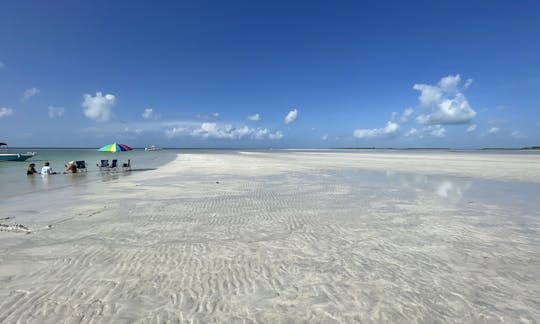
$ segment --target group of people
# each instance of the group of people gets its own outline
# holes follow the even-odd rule
[[[33,175],[40,174],[44,175],[57,174],[57,172],[52,169],[49,162],[45,162],[41,170],[41,172],[39,172],[34,168],[36,167],[35,163],[30,163],[27,170],[27,175]],[[74,161],[70,161],[66,166],[66,168],[64,172],[63,171],[64,174],[69,173],[77,173],[77,169],[76,165]]]

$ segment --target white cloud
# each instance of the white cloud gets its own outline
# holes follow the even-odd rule
[[[84,108],[84,113],[87,118],[100,122],[106,122],[110,120],[112,116],[112,109],[114,105],[116,100],[115,96],[111,94],[106,94],[104,97],[101,92],[96,92],[95,96],[88,94],[84,94],[83,97],[84,99],[82,105]]]
[[[260,115],[257,113],[253,115],[249,115],[247,118],[248,120],[255,121],[260,121],[261,119]]]
[[[475,131],[477,129],[477,125],[476,124],[472,124],[467,128],[467,132],[469,133]]]
[[[255,138],[260,139],[264,138],[264,137],[268,136],[268,135],[270,131],[266,128],[262,129],[260,129],[255,132]]]
[[[140,130],[146,134],[154,133],[155,134],[162,134],[168,137],[166,132],[171,131],[176,128],[176,133],[181,129],[190,130],[200,126],[200,122],[189,121],[185,120],[169,120],[165,121],[145,120],[140,120],[128,122],[125,121],[119,122],[111,120],[109,123],[96,123],[90,126],[78,130],[82,133],[88,134],[85,136],[116,136],[122,128],[128,127],[132,130]],[[132,134],[137,132],[130,131],[131,135]]]
[[[48,114],[50,118],[59,118],[63,116],[65,111],[63,107],[48,106]]]
[[[468,79],[467,79],[464,85],[464,89],[466,89],[470,87],[471,84],[472,86],[473,81],[474,80],[470,78]]]
[[[218,127],[217,123],[202,123],[200,127],[196,129],[194,129],[191,133],[192,136],[206,138],[240,138],[245,135],[246,129],[238,130],[230,125],[227,125],[222,128]]]
[[[22,99],[23,102],[26,101],[32,97],[38,95],[40,92],[41,91],[37,88],[33,87],[33,88],[28,89],[24,91]]]
[[[125,122],[112,121],[108,123],[97,123],[89,127],[79,129],[82,133],[105,137],[112,135],[118,135],[120,130],[124,130],[124,135],[159,134],[168,138],[193,137],[203,139],[228,139],[232,140],[247,139],[262,140],[266,139],[271,140],[279,140],[285,136],[280,130],[274,132],[269,129],[263,128],[252,128],[242,125],[237,127],[230,125],[222,125],[212,122],[199,122],[187,120],[173,120],[159,121],[151,120],[145,121],[141,120],[127,123]]]
[[[407,133],[405,133],[406,138],[407,137],[408,137],[416,135],[418,132],[419,131],[415,128],[410,129]]]
[[[393,135],[397,132],[399,128],[399,124],[391,121],[388,121],[386,126],[384,128],[368,129],[356,129],[353,133],[354,136],[361,139],[366,138],[371,138],[388,137]]]
[[[490,134],[494,134],[499,132],[500,130],[500,128],[496,127],[491,127],[488,132]]]
[[[425,106],[429,106],[437,104],[441,99],[443,95],[442,90],[436,86],[427,85],[423,84],[415,84],[413,87],[414,90],[417,90],[421,92],[421,94],[419,98],[421,105]]]
[[[226,139],[224,138],[233,139],[240,139],[244,137],[250,133],[250,129],[246,126],[240,128],[236,128],[231,125],[224,125],[223,127],[219,127],[216,123],[203,123],[200,127],[192,131],[191,134],[192,136],[206,138],[211,138]]]
[[[456,92],[458,86],[461,81],[460,75],[458,74],[454,76],[450,75],[442,78],[441,79],[438,84],[439,88],[443,90],[441,91],[448,92]]]
[[[414,109],[410,108],[406,108],[408,109],[405,109],[401,116],[399,123],[402,124],[408,123],[411,118],[413,113],[414,113]]]
[[[423,138],[427,136],[441,138],[446,136],[446,130],[443,126],[439,125],[431,125],[427,126],[424,126],[424,127],[420,129],[414,128],[411,129],[405,133],[405,137],[418,138]]]
[[[14,112],[14,110],[10,108],[2,107],[0,109],[0,118],[9,116],[13,114]]]
[[[268,138],[272,140],[278,140],[283,138],[284,136],[282,132],[281,131],[277,131],[274,133],[270,133],[268,134]]]
[[[145,108],[142,114],[143,119],[150,120],[156,120],[160,118],[160,115],[154,112],[155,111],[151,108]]]
[[[280,130],[274,133],[272,133],[269,129],[266,128],[262,129],[258,129],[256,130],[250,129],[250,131],[255,139],[266,139],[264,138],[273,139],[279,139],[283,138],[283,134]]]
[[[245,138],[262,139],[268,138],[269,139],[279,139],[283,138],[283,133],[279,131],[272,133],[268,128],[262,128],[254,129],[247,126],[235,127],[231,125],[219,125],[215,123],[202,123],[199,127],[191,130],[189,134],[194,137],[197,137],[205,139],[209,138],[220,139],[241,139]]]
[[[277,131],[273,133],[269,130],[269,129],[265,128],[263,129],[251,130],[255,139],[263,139],[267,138],[270,139],[275,140],[283,138],[283,134],[281,131]]]
[[[291,111],[286,115],[285,120],[285,124],[290,124],[296,121],[296,120],[298,116],[298,111],[299,110],[295,109]]]
[[[328,134],[324,134],[322,137],[322,140],[326,141],[328,138]]]
[[[416,122],[423,124],[455,124],[468,123],[478,114],[473,110],[468,101],[461,91],[459,85],[461,79],[459,75],[443,77],[437,85],[415,84],[412,88],[421,92],[419,98],[420,103],[428,112],[417,117]],[[465,89],[469,86],[472,80],[465,83]]]
[[[431,136],[440,138],[445,137],[446,133],[446,129],[440,125],[434,125],[432,126],[427,126],[425,129],[425,131],[429,133]]]

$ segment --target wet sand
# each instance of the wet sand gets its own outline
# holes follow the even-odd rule
[[[211,322],[267,323],[308,322],[340,323],[483,322],[534,323],[540,321],[540,209],[540,160],[538,155],[435,153],[279,152],[275,153],[243,152],[215,154],[184,154],[158,170],[130,174],[68,193],[77,199],[64,199],[65,189],[50,193],[55,199],[47,200],[23,196],[2,202],[4,228],[0,228],[0,323],[142,323]]]

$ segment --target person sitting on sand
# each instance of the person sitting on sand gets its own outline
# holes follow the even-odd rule
[[[31,175],[38,174],[40,173],[36,171],[35,167],[35,163],[31,163],[28,167],[27,171],[27,175]]]
[[[50,167],[50,163],[49,162],[45,162],[44,165],[41,170],[41,174],[46,175],[52,174],[56,174],[56,172]]]
[[[70,161],[67,166],[65,171],[63,172],[66,173],[77,173],[77,169],[76,165],[74,161]]]

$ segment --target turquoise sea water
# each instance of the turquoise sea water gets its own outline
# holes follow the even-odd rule
[[[132,172],[122,172],[120,167],[118,172],[114,172],[114,176],[128,176],[133,173],[155,168],[173,160],[181,150],[146,151],[139,149],[127,152],[110,153],[106,152],[99,152],[94,149],[24,149],[24,151],[32,151],[37,152],[36,156],[24,162],[0,162],[0,197],[6,198],[72,186],[79,186],[95,182],[111,180],[112,173],[100,171],[97,165],[101,159],[117,159],[119,166],[131,159]],[[25,175],[29,163],[35,163],[38,173],[47,160],[58,174],[47,176],[36,175],[32,176]],[[84,160],[87,164],[87,172],[72,174],[62,174],[67,163],[76,160]]]
[[[0,199],[47,191],[105,181],[109,181],[117,177],[128,176],[134,173],[156,168],[174,159],[177,155],[194,152],[199,153],[229,153],[246,150],[200,149],[166,149],[158,151],[146,151],[139,149],[127,152],[112,153],[108,152],[99,152],[94,149],[39,149],[26,148],[15,150],[20,152],[33,151],[37,152],[36,156],[24,162],[0,162]],[[88,166],[88,172],[75,174],[59,174],[51,176],[26,176],[26,169],[30,163],[36,163],[36,170],[40,171],[44,162],[48,161],[56,172],[62,173],[68,161],[85,160]],[[97,166],[101,159],[118,159],[119,166],[131,159],[132,172],[118,172],[101,172]],[[432,152],[452,155],[455,151],[443,150],[419,150],[415,149],[401,150],[386,150],[382,149],[370,150],[359,150],[336,149],[332,150],[320,150],[327,152],[346,152],[369,153],[378,152],[383,154],[386,152],[391,153]],[[540,151],[527,150],[523,151],[515,150],[481,150],[477,151],[457,151],[462,153],[487,155],[492,154],[540,155]],[[261,151],[272,152],[272,150],[247,150],[251,151]],[[295,151],[297,150],[276,150],[280,152]]]

